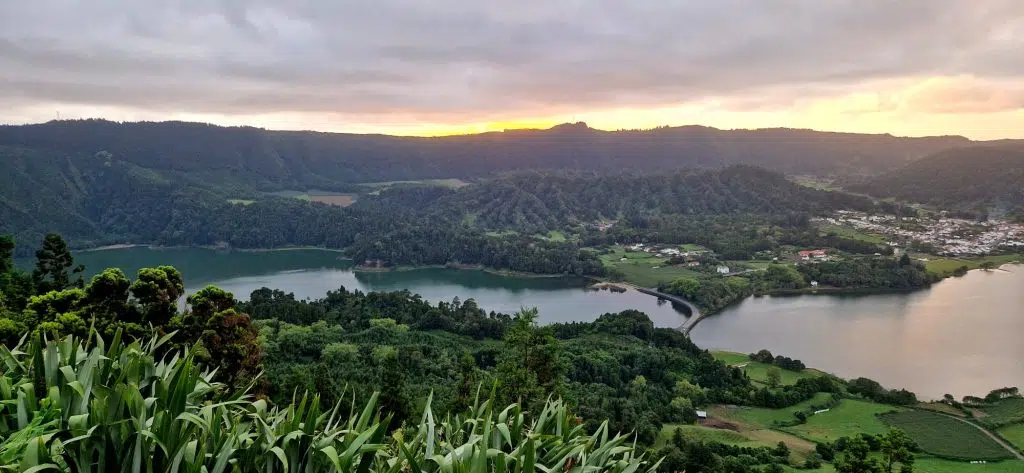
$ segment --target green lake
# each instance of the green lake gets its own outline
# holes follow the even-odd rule
[[[805,361],[808,365],[849,378],[865,375],[890,387],[905,387],[926,398],[980,394],[1005,386],[1024,386],[1024,296],[1024,266],[1007,266],[1001,271],[972,271],[965,277],[946,280],[930,289],[913,293],[851,296],[819,295],[751,298],[699,323],[690,336],[704,348],[751,352],[763,348]],[[351,263],[326,250],[298,250],[261,252],[220,252],[212,250],[131,248],[76,253],[76,258],[91,275],[107,267],[120,267],[131,277],[142,267],[171,264],[183,272],[188,292],[213,283],[245,299],[254,288],[269,287],[292,292],[299,298],[317,298],[338,287],[368,291],[408,290],[432,301],[473,298],[485,310],[511,313],[524,306],[538,307],[542,322],[589,321],[604,313],[635,309],[647,313],[658,327],[680,327],[688,315],[653,297],[635,292],[585,291],[585,280],[572,278],[531,278],[502,276],[482,271],[441,269],[377,272],[351,271]]]

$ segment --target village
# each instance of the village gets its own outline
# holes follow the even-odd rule
[[[930,245],[936,254],[948,256],[977,256],[1009,251],[1024,251],[1024,224],[1015,223],[999,220],[977,221],[944,217],[899,217],[891,215],[872,215],[860,212],[848,211],[838,211],[834,217],[820,218],[812,220],[820,224],[851,228],[857,231],[882,236],[887,240],[888,245],[896,247],[904,247],[911,243]]]

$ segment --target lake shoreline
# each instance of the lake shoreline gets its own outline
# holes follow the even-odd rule
[[[533,278],[540,279],[576,277],[571,275],[534,273],[500,269],[479,265],[453,264],[447,264],[443,265],[404,265],[380,267],[357,265],[352,268],[352,272],[377,273],[400,272],[428,269],[449,269],[471,271],[478,271],[501,276],[521,278]]]

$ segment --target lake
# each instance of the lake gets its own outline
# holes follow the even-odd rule
[[[747,352],[763,349],[803,360],[808,365],[849,378],[865,375],[889,387],[905,387],[927,398],[937,398],[948,392],[958,397],[969,394],[983,395],[993,388],[1024,385],[1024,266],[1006,266],[1004,271],[973,271],[963,278],[948,279],[925,291],[906,294],[858,295],[812,295],[752,298],[700,322],[690,335],[701,347]],[[76,259],[87,266],[89,275],[107,267],[120,267],[131,277],[142,267],[170,264],[182,271],[189,292],[213,283],[244,299],[253,290],[265,286],[295,293],[297,298],[318,298],[339,286],[366,291],[386,291],[407,289],[431,301],[474,298],[482,309],[511,313],[523,306],[538,307],[542,322],[589,321],[604,313],[633,309],[644,311],[658,327],[680,327],[687,315],[656,298],[635,292],[585,291],[583,280],[574,278],[527,278],[502,276],[481,271],[437,269],[385,272],[352,272],[350,262],[339,258],[337,253],[319,250],[298,250],[263,252],[218,252],[213,250],[132,248],[78,253]]]

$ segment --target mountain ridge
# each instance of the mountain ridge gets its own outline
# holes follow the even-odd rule
[[[249,126],[229,127],[191,122],[118,122],[90,119],[56,121],[27,125],[0,125],[0,145],[90,156],[103,150],[128,163],[165,172],[204,173],[203,180],[233,180],[265,190],[292,188],[337,188],[350,183],[441,178],[472,178],[525,169],[600,171],[622,170],[659,171],[696,167],[712,168],[738,164],[754,165],[780,173],[853,176],[877,174],[945,149],[979,143],[960,136],[903,137],[881,134],[862,134],[782,128],[750,130],[723,130],[697,125],[636,130],[607,131],[590,128],[584,123],[565,124],[546,129],[519,129],[478,134],[425,137],[307,131],[269,130]]]

